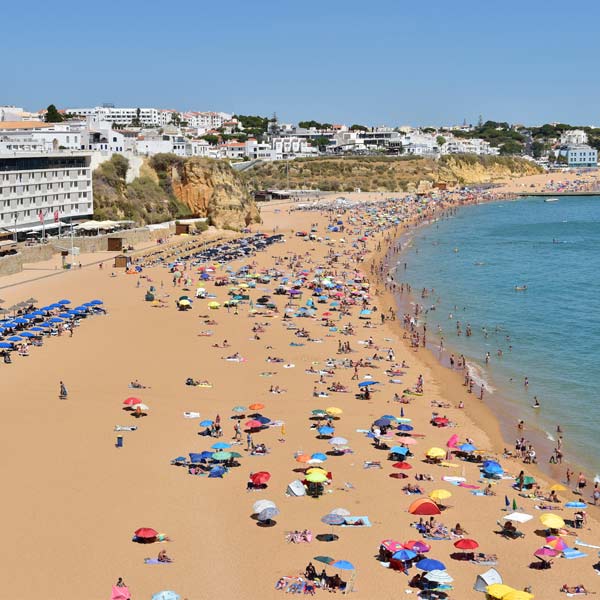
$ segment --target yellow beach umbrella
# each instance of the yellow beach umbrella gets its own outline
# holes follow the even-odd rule
[[[559,516],[552,513],[545,513],[540,516],[540,520],[545,527],[552,529],[559,529],[564,527],[565,523],[563,519]]]
[[[433,501],[437,503],[441,501],[445,500],[451,497],[452,495],[450,491],[443,489],[436,489],[429,494],[429,496]]]
[[[446,455],[446,451],[438,447],[432,447],[426,452],[426,456],[430,458],[444,458]]]
[[[220,303],[215,301],[212,301],[208,303],[208,307],[212,309],[216,309],[220,307]]]
[[[516,590],[513,588],[505,584],[500,583],[496,583],[486,587],[486,594],[495,599],[500,600],[507,594]]]
[[[533,594],[520,590],[512,590],[502,597],[502,600],[533,600],[534,596]]]
[[[313,473],[309,473],[306,477],[306,480],[312,483],[321,483],[326,481],[327,477],[325,473],[321,472],[311,472]]]
[[[240,283],[238,287],[244,289],[248,288],[249,286],[249,285],[245,283]]]
[[[191,304],[189,300],[183,299],[181,300],[179,300],[178,303],[181,306],[190,306]]]
[[[328,472],[324,469],[320,467],[311,467],[307,469],[306,472],[307,475],[313,473],[322,473],[326,475],[327,473]]]
[[[337,416],[337,415],[341,415],[343,412],[343,410],[337,407],[328,407],[325,412],[330,415]]]
[[[567,489],[564,485],[560,484],[555,484],[549,489],[552,491],[560,492],[561,491],[566,491]]]

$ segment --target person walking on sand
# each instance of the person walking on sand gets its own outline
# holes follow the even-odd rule
[[[68,392],[66,387],[62,380],[61,382],[60,380],[59,387],[59,398],[62,399],[66,399],[68,396]]]

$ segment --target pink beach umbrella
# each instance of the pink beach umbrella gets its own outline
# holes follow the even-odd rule
[[[453,434],[448,440],[446,444],[447,448],[455,448],[459,440],[459,436],[457,434]]]

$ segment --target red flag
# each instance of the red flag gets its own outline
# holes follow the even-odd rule
[[[40,210],[38,214],[39,219],[42,224],[44,221],[44,216],[42,211]]]
[[[54,219],[55,223],[58,223],[59,219],[59,213],[57,209],[54,213]]]

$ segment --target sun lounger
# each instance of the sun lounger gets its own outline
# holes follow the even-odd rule
[[[364,461],[363,463],[363,467],[364,469],[375,468],[381,469],[382,468],[381,461]]]

